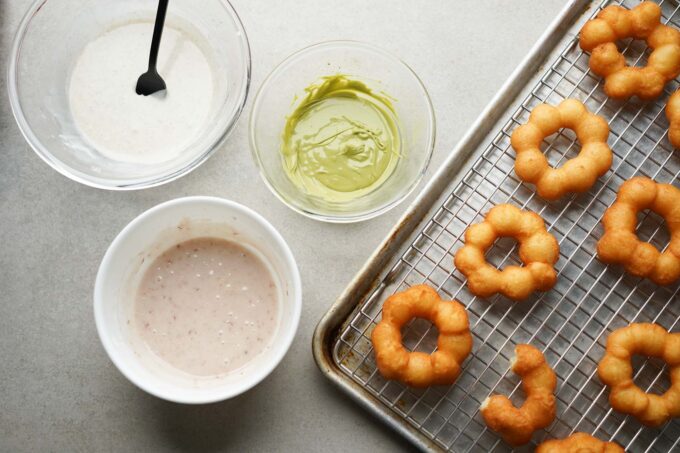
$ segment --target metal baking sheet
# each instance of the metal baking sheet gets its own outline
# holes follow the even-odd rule
[[[511,451],[496,434],[487,429],[479,413],[479,404],[491,393],[502,393],[519,403],[522,397],[517,377],[507,370],[516,343],[530,343],[542,350],[558,375],[557,418],[546,430],[536,433],[533,443],[519,450],[530,450],[544,439],[565,437],[576,431],[588,432],[604,440],[615,440],[630,452],[659,452],[680,451],[680,421],[675,420],[656,430],[642,426],[635,419],[611,410],[607,398],[608,393],[595,374],[609,332],[633,322],[656,322],[670,330],[680,330],[680,285],[661,287],[625,274],[619,266],[606,266],[595,256],[595,245],[602,233],[601,218],[622,182],[637,174],[680,186],[680,151],[675,151],[666,138],[668,125],[663,111],[668,96],[678,88],[677,81],[667,84],[665,94],[656,101],[614,101],[604,95],[600,78],[588,71],[588,57],[578,48],[577,35],[584,22],[610,3],[632,8],[639,0],[593,2],[573,0],[566,7],[470,130],[435,177],[320,322],[313,340],[315,358],[323,373],[346,392],[424,451]],[[423,281],[438,290],[442,296],[459,300],[468,309],[474,340],[473,351],[455,385],[417,390],[383,379],[376,369],[370,338],[371,329],[380,318],[381,303],[391,294]],[[609,144],[615,154],[612,169],[587,193],[548,203],[514,175],[514,153],[510,146],[510,134],[539,102],[555,105],[566,98],[577,98],[610,122]],[[467,226],[479,222],[492,206],[507,202],[539,213],[560,243],[559,278],[555,288],[519,304],[499,296],[486,299],[476,298],[466,290],[465,279],[452,265]],[[658,394],[668,387],[667,371],[662,361],[635,357],[636,384]],[[403,329],[405,347],[430,352],[436,348],[436,330],[426,321],[415,320]],[[543,143],[550,164],[559,165],[579,151],[574,134],[566,129]],[[640,216],[639,235],[663,250],[670,239],[660,217],[648,212]],[[490,262],[499,266],[519,263],[513,240],[501,239],[486,254]],[[649,52],[643,42],[627,41],[620,43],[629,63],[643,65]],[[676,1],[660,1],[664,21],[680,29],[680,7]]]

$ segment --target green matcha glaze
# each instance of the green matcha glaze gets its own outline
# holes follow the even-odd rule
[[[285,170],[292,182],[309,194],[331,202],[338,202],[354,199],[378,187],[392,174],[400,157],[399,129],[395,112],[389,98],[375,93],[362,82],[350,79],[343,75],[335,75],[323,78],[318,82],[306,88],[306,95],[287,118],[283,134],[282,152]]]

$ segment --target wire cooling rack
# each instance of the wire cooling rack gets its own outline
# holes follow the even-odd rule
[[[614,330],[634,322],[657,322],[667,329],[678,331],[680,318],[680,285],[661,287],[625,274],[619,266],[607,266],[596,258],[596,243],[602,233],[601,218],[607,207],[611,205],[622,182],[636,175],[646,175],[659,182],[679,184],[680,154],[668,142],[664,109],[668,95],[678,88],[678,82],[669,83],[662,98],[651,102],[608,100],[599,78],[588,70],[588,56],[581,51],[574,37],[502,128],[461,179],[382,282],[378,291],[353,313],[333,343],[333,358],[341,371],[444,450],[466,452],[511,450],[496,434],[487,429],[479,413],[480,403],[493,392],[508,395],[518,404],[523,398],[518,378],[507,369],[516,344],[529,342],[542,350],[558,375],[557,416],[551,426],[537,433],[528,449],[546,439],[565,437],[576,431],[588,432],[604,440],[614,440],[630,452],[661,452],[680,451],[680,421],[675,420],[658,429],[645,428],[632,417],[611,410],[607,391],[596,375],[597,364],[603,355],[606,338]],[[442,296],[459,300],[467,307],[474,339],[473,351],[455,385],[417,390],[383,379],[376,368],[370,337],[385,297],[423,281],[437,289]],[[591,111],[605,117],[610,125],[609,143],[614,153],[613,167],[588,193],[555,202],[545,202],[514,175],[514,153],[510,146],[510,134],[520,124],[525,123],[531,110],[540,103],[557,104],[567,98],[581,99]],[[481,220],[491,206],[507,202],[539,213],[560,243],[559,277],[555,288],[520,304],[499,296],[486,299],[475,298],[467,290],[464,276],[454,269],[453,256],[461,246],[466,227]],[[666,367],[658,360],[635,357],[635,382],[648,391],[661,393],[669,386]],[[436,347],[436,329],[428,322],[416,319],[403,329],[405,347],[431,353]],[[554,167],[577,154],[579,146],[572,131],[564,130],[544,142],[544,151]],[[638,236],[664,250],[670,238],[660,217],[647,211],[639,217]],[[500,267],[519,263],[514,240],[500,239],[487,254],[487,260]],[[625,41],[622,47],[629,64],[645,65],[648,52],[643,41]],[[680,6],[675,2],[661,1],[665,21],[680,29]],[[599,8],[615,3],[631,9],[638,1],[604,2]]]

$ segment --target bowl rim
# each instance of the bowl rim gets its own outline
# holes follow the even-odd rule
[[[337,40],[327,40],[306,46],[289,54],[271,70],[263,81],[255,94],[252,108],[249,117],[248,131],[251,155],[257,167],[261,178],[270,191],[286,206],[296,212],[312,219],[329,223],[353,223],[372,219],[392,209],[405,200],[415,189],[422,180],[429,166],[434,152],[436,141],[436,120],[435,113],[431,98],[422,80],[412,68],[403,60],[395,54],[376,45],[358,40],[341,39]],[[265,171],[256,142],[254,122],[264,102],[262,94],[274,76],[284,69],[293,59],[317,49],[331,46],[343,46],[367,49],[387,57],[402,66],[413,78],[422,91],[427,106],[429,133],[427,139],[427,155],[418,174],[409,187],[391,201],[373,210],[354,214],[323,214],[306,210],[287,200],[274,186],[269,180]]]
[[[239,40],[244,51],[245,61],[244,73],[245,81],[243,88],[238,94],[234,115],[214,142],[187,164],[180,168],[171,170],[152,178],[123,180],[111,183],[102,178],[97,178],[74,169],[55,157],[43,143],[37,137],[28,123],[19,99],[17,73],[22,44],[30,24],[33,18],[48,0],[34,0],[25,13],[14,35],[13,41],[9,52],[7,70],[7,86],[10,108],[21,133],[25,140],[37,155],[53,169],[62,175],[74,181],[93,188],[117,191],[137,190],[159,186],[173,181],[191,172],[208,160],[227,139],[233,131],[245,107],[252,80],[252,57],[249,40],[241,19],[229,0],[218,0],[234,21],[239,33]]]
[[[298,330],[302,307],[302,288],[300,272],[293,254],[285,239],[265,218],[251,208],[231,200],[210,196],[190,196],[172,199],[156,205],[141,213],[126,225],[116,236],[107,249],[98,269],[93,292],[93,305],[95,325],[99,339],[107,354],[116,367],[131,383],[148,393],[164,400],[186,404],[207,404],[226,400],[246,392],[264,380],[281,362],[290,348]],[[292,296],[292,321],[291,328],[283,332],[278,343],[281,347],[271,360],[247,374],[242,383],[213,388],[203,393],[187,394],[183,388],[176,388],[178,393],[167,393],[154,387],[152,383],[136,375],[129,366],[129,361],[119,355],[119,348],[111,338],[107,320],[108,316],[103,307],[104,282],[115,254],[125,242],[129,240],[129,235],[149,218],[165,210],[188,204],[213,204],[239,213],[250,218],[263,227],[270,237],[282,250],[286,264],[292,274],[290,285]],[[131,347],[126,343],[126,347]]]

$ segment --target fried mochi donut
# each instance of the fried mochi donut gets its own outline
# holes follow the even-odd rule
[[[586,433],[578,432],[564,439],[557,439],[545,441],[538,446],[534,453],[625,453],[624,449],[615,442],[606,442],[596,438]]]
[[[602,382],[610,387],[609,402],[615,410],[632,415],[647,426],[658,427],[672,418],[680,417],[680,333],[670,333],[657,324],[647,323],[634,323],[611,333],[607,340],[605,357],[598,364],[598,374]],[[667,363],[670,374],[670,386],[664,394],[660,395],[646,393],[634,384],[631,357],[636,354],[658,357]]]
[[[680,278],[680,189],[668,184],[659,184],[646,177],[635,177],[623,183],[618,192],[616,201],[605,213],[603,218],[604,234],[597,244],[597,252],[601,261],[610,264],[623,264],[627,272],[635,276],[648,278],[659,285],[668,285]],[[652,244],[640,241],[636,235],[637,213],[648,208],[664,218],[671,237],[668,248],[662,254]]]
[[[545,199],[554,200],[570,192],[580,193],[589,190],[598,178],[607,172],[612,163],[612,152],[607,143],[610,127],[605,119],[588,111],[582,102],[574,99],[566,99],[556,107],[541,103],[533,109],[527,123],[518,127],[511,136],[511,144],[516,153],[515,171],[519,178],[526,182],[535,184],[539,195]],[[558,169],[550,167],[548,161],[540,148],[542,140],[558,131],[563,127],[574,130],[582,147],[578,156],[566,162]]]
[[[557,383],[556,375],[547,363],[542,353],[532,345],[520,344],[515,347],[515,356],[511,361],[511,370],[521,377],[526,400],[520,408],[516,408],[506,396],[494,395],[485,399],[481,406],[480,411],[486,423],[492,431],[498,432],[507,443],[513,446],[518,446],[528,443],[536,430],[547,427],[555,417],[555,398],[554,393]]]
[[[604,90],[608,96],[617,99],[626,99],[634,95],[646,100],[656,98],[661,94],[666,83],[680,74],[680,31],[668,26],[661,24],[661,8],[655,2],[645,1],[631,10],[615,5],[604,8],[596,17],[585,24],[580,33],[580,48],[591,53],[589,64],[592,71],[605,78]],[[617,48],[616,41],[627,38],[643,39],[653,50],[649,56],[647,66],[639,68],[627,66],[625,57]]]
[[[670,96],[665,110],[667,118],[669,122],[669,130],[668,132],[669,140],[674,147],[680,148],[680,89]]]
[[[505,204],[493,207],[487,214],[484,222],[470,226],[465,233],[465,245],[455,255],[455,266],[467,277],[469,290],[474,294],[481,297],[487,297],[499,292],[513,300],[523,300],[536,290],[547,291],[554,286],[557,276],[554,266],[559,257],[559,246],[556,239],[547,231],[543,220],[538,214],[528,211],[523,211],[511,205]],[[485,254],[497,237],[514,237],[519,243],[519,254],[524,266],[507,266],[502,272],[490,265],[485,259]]]
[[[393,295],[384,302],[381,321],[377,324],[372,333],[372,341],[379,371],[387,379],[400,381],[412,387],[423,387],[450,384],[456,380],[461,370],[461,364],[472,350],[472,341],[467,313],[462,305],[456,301],[443,301],[435,290],[426,285],[416,285],[405,291]],[[416,317],[428,319],[436,326],[439,332],[437,350],[430,355],[422,352],[408,352],[402,344],[401,328],[411,319]]]

